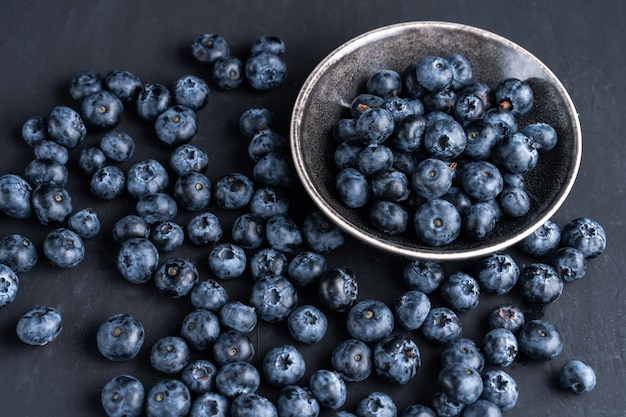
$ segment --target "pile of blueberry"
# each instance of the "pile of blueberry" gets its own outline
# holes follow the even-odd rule
[[[363,92],[352,99],[347,116],[334,125],[336,181],[336,188],[340,198],[348,208],[366,210],[373,226],[384,233],[395,235],[414,229],[421,242],[431,246],[441,246],[449,244],[462,234],[471,240],[480,241],[489,237],[497,222],[504,217],[522,217],[530,211],[532,198],[524,189],[524,175],[536,166],[540,154],[552,150],[557,142],[556,130],[550,125],[541,121],[518,127],[518,117],[527,113],[533,107],[534,93],[529,84],[516,78],[505,79],[492,89],[488,84],[472,79],[473,70],[468,60],[458,53],[445,57],[427,56],[411,63],[401,74],[389,68],[374,72],[365,82]]]
[[[606,236],[600,224],[589,218],[577,218],[561,228],[550,220],[519,244],[519,249],[539,261],[521,267],[507,252],[488,255],[447,276],[441,263],[424,260],[407,260],[401,277],[408,290],[391,303],[360,298],[358,277],[346,266],[329,266],[325,254],[344,245],[344,234],[319,211],[312,211],[298,225],[290,216],[289,190],[297,184],[286,139],[277,132],[272,111],[258,106],[244,111],[239,118],[239,130],[249,140],[248,153],[255,166],[251,173],[229,172],[212,182],[206,175],[209,155],[191,142],[199,130],[197,113],[209,102],[209,86],[203,79],[186,74],[169,87],[153,83],[142,84],[132,72],[114,69],[104,77],[93,71],[81,72],[72,79],[70,93],[80,110],[58,106],[46,117],[32,117],[23,124],[22,136],[36,154],[23,175],[0,175],[0,211],[15,219],[33,218],[51,229],[41,245],[47,261],[59,268],[73,268],[85,258],[84,240],[101,235],[99,215],[91,208],[76,210],[67,188],[69,151],[82,145],[88,130],[102,133],[98,146],[82,146],[78,162],[92,195],[105,202],[127,194],[134,199],[136,212],[117,219],[110,232],[117,246],[117,271],[129,284],[153,283],[164,296],[189,299],[193,308],[180,323],[179,333],[160,338],[150,349],[150,366],[164,377],[147,390],[134,375],[117,375],[100,388],[102,407],[109,416],[279,417],[317,417],[324,408],[338,417],[396,417],[399,413],[392,397],[379,390],[362,397],[353,413],[344,410],[349,384],[367,380],[374,373],[392,384],[406,385],[416,377],[423,361],[420,349],[410,334],[419,330],[427,341],[442,348],[436,392],[429,405],[413,404],[400,413],[404,417],[499,416],[517,403],[517,383],[504,369],[521,353],[533,360],[550,361],[561,353],[564,343],[556,327],[543,319],[526,320],[520,306],[500,304],[489,315],[490,330],[479,343],[463,337],[460,313],[476,309],[481,292],[503,295],[517,287],[525,301],[545,305],[559,298],[565,283],[584,277],[588,261],[605,250]],[[494,184],[481,178],[501,175],[503,183],[523,195],[522,171],[488,169],[479,154],[489,157],[497,142],[500,161],[520,161],[526,152],[552,146],[556,137],[540,124],[523,134],[502,135],[511,115],[529,107],[533,95],[521,80],[507,80],[495,92],[503,109],[485,110],[492,96],[477,83],[465,94],[472,73],[461,56],[451,56],[445,62],[453,77],[423,95],[423,106],[429,109],[425,117],[414,112],[420,100],[398,97],[400,78],[387,70],[376,74],[368,83],[368,91],[353,106],[359,117],[337,123],[337,135],[371,135],[368,145],[345,139],[339,145],[336,158],[348,157],[348,146],[360,147],[358,165],[381,180],[381,195],[409,193],[400,170],[385,169],[386,182],[373,166],[405,147],[396,164],[418,149],[423,140],[433,154],[426,168],[407,164],[416,173],[412,188],[432,193],[421,197],[442,202],[452,197],[450,187],[442,194],[437,176],[461,176],[474,193],[489,193]],[[225,91],[239,86],[245,77],[254,90],[268,90],[280,85],[285,76],[284,43],[273,35],[256,39],[244,69],[220,35],[205,34],[192,42],[193,57],[213,67],[213,82]],[[145,343],[145,327],[135,316],[118,312],[100,324],[96,337],[98,352],[111,362],[135,359]],[[11,303],[18,294],[19,274],[32,270],[39,258],[35,243],[17,233],[0,239],[0,307]],[[132,107],[143,121],[153,123],[157,141],[172,150],[168,161],[148,159],[132,163],[125,172],[115,164],[133,160],[135,140],[117,128],[124,108]],[[15,326],[18,338],[28,345],[47,345],[62,332],[62,317],[55,308],[43,305],[23,315]],[[303,382],[307,362],[297,345],[313,345],[326,338],[330,313],[343,315],[347,336],[329,352],[330,369],[317,369]],[[260,322],[285,324],[293,343],[276,345],[254,366],[255,345],[250,335]],[[575,393],[589,392],[595,385],[594,369],[579,360],[565,363],[559,375],[561,386]],[[206,251],[211,277],[202,281],[197,265],[185,257],[163,258],[187,243]],[[440,60],[433,61],[418,83],[405,76],[404,90],[417,90],[439,78]],[[251,278],[246,302],[232,298],[223,284],[244,277]],[[211,208],[238,210],[227,240],[224,225]],[[461,162],[455,174],[449,163],[463,152],[482,161],[478,171]],[[258,393],[262,382],[280,390],[275,402]],[[316,293],[318,305],[301,303],[303,291]],[[377,224],[397,218],[380,212],[372,217]],[[382,134],[392,138],[397,149],[382,148]],[[454,136],[461,124],[442,110],[453,108],[455,116],[468,123]],[[179,210],[194,214],[185,225],[177,221]],[[347,201],[356,198],[353,182],[344,190]],[[457,189],[454,207],[461,207],[466,196]],[[501,196],[502,209],[508,214],[512,206]],[[425,213],[416,215],[416,221],[430,218]],[[450,96],[457,95],[455,106],[450,107]],[[456,140],[466,143],[460,152]]]

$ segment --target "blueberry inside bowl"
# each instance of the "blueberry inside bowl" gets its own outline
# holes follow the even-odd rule
[[[356,37],[337,48],[321,61],[306,80],[295,102],[290,129],[290,139],[295,167],[306,191],[321,211],[346,232],[369,245],[404,257],[450,261],[480,257],[514,245],[551,218],[564,202],[573,185],[579,169],[582,150],[582,135],[576,109],[564,86],[548,67],[526,50],[501,36],[473,27],[454,23],[425,21],[403,23],[376,29]],[[372,225],[367,208],[348,208],[339,196],[335,182],[338,171],[334,161],[334,153],[338,144],[333,136],[333,129],[338,120],[346,117],[351,101],[363,91],[364,83],[378,70],[391,69],[401,74],[411,64],[425,56],[447,56],[460,53],[471,63],[473,75],[471,79],[487,84],[492,88],[505,79],[516,78],[531,86],[534,94],[532,109],[517,118],[519,128],[535,122],[547,123],[556,131],[558,139],[555,148],[541,154],[535,167],[524,175],[525,188],[530,199],[530,210],[521,217],[503,217],[485,239],[475,240],[462,233],[452,242],[441,246],[428,245],[418,238],[411,220],[405,232],[392,235],[381,231]],[[410,206],[407,210],[411,219],[416,209]]]

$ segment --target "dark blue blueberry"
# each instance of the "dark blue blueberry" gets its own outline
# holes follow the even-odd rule
[[[438,379],[439,388],[444,392],[450,401],[466,404],[471,404],[480,398],[483,390],[483,382],[480,373],[473,367],[460,362],[455,362],[445,367],[439,372]]]
[[[380,391],[374,391],[362,398],[357,405],[357,416],[362,417],[395,417],[397,414],[397,406],[390,395]]]
[[[586,273],[587,265],[587,261],[582,252],[575,248],[571,247],[562,247],[555,252],[552,256],[550,262],[563,281],[570,282],[575,281],[583,277]],[[2,262],[1,257],[0,258],[0,262]]]
[[[366,144],[381,144],[391,136],[394,130],[395,122],[392,114],[388,110],[381,108],[369,108],[361,113],[361,114],[357,120],[355,128],[359,139]]]
[[[421,327],[431,307],[431,303],[429,297],[423,292],[416,290],[407,291],[394,301],[394,309],[396,320],[401,327],[408,330],[415,330]]]
[[[18,320],[16,327],[16,332],[19,339],[24,343],[35,346],[43,346],[55,340],[61,332],[63,327],[62,317],[59,311],[53,307],[45,306],[39,306],[22,315]]]
[[[462,338],[447,342],[443,347],[440,358],[441,358],[441,367],[444,368],[453,363],[461,363],[471,367],[478,372],[482,372],[485,365],[485,357],[480,349],[472,339]]]
[[[135,147],[135,143],[133,138],[128,133],[120,131],[110,131],[103,135],[100,141],[99,146],[107,159],[117,162],[123,162],[129,160],[134,155]]]
[[[28,163],[24,172],[24,177],[33,188],[45,183],[50,183],[63,186],[67,183],[68,177],[68,171],[65,165],[55,160],[49,159],[35,159]]]
[[[215,202],[219,207],[229,209],[240,208],[248,204],[254,192],[254,186],[252,180],[245,174],[234,172],[221,177],[215,182],[214,189],[213,198]]]
[[[300,287],[305,287],[316,283],[327,270],[327,262],[325,257],[320,253],[308,251],[304,251],[295,255],[289,262],[287,270],[287,274],[292,283]]]
[[[495,99],[493,91],[489,85],[483,82],[478,81],[476,82],[471,82],[464,87],[460,91],[463,93],[471,93],[481,98],[483,102],[485,109],[489,109],[495,106]]]
[[[561,294],[563,290],[563,280],[555,269],[550,265],[542,263],[532,263],[522,268],[519,279],[519,285],[520,291],[524,299],[531,302],[545,304],[555,301]]]
[[[217,340],[221,332],[219,319],[216,314],[202,308],[197,308],[185,316],[181,325],[180,334],[185,339],[189,346],[197,351],[204,351],[212,347]]]
[[[143,85],[138,76],[128,70],[118,69],[113,69],[104,76],[104,84],[105,88],[114,94],[124,103],[130,103],[136,100],[138,95],[141,90]]]
[[[182,417],[186,416],[191,406],[191,396],[189,390],[183,382],[177,379],[168,379],[160,379],[151,387],[146,396],[145,407],[145,412],[148,417]]]
[[[386,304],[378,300],[371,299],[360,301],[352,306],[347,313],[346,322],[346,327],[348,332],[351,337],[362,341],[366,343],[376,343],[390,335],[394,327],[394,318],[392,310]]]
[[[245,271],[247,263],[247,256],[243,248],[234,244],[225,242],[218,244],[209,252],[208,259],[208,264],[212,273],[219,279],[231,279],[240,277]]]
[[[356,415],[350,412],[346,411],[339,411],[333,414],[332,413],[332,417],[356,417]]]
[[[314,211],[307,215],[304,219],[301,230],[304,242],[310,250],[320,253],[324,253],[329,252],[340,247],[344,244],[345,239],[343,231],[335,224],[329,220],[327,216],[320,211]]]
[[[516,174],[506,171],[502,172],[503,178],[504,186],[510,186],[525,189],[525,178],[523,174]]]
[[[429,407],[425,405],[421,404],[412,404],[406,408],[401,415],[401,417],[437,417],[434,411]]]
[[[98,350],[106,359],[113,361],[127,361],[137,356],[145,340],[145,332],[143,324],[132,315],[125,313],[119,313],[111,316],[101,323],[96,334],[96,339]]]
[[[503,166],[508,170],[513,173],[523,174],[533,169],[537,164],[539,156],[537,150],[527,136],[518,132],[505,137],[498,145],[496,153]]]
[[[69,93],[71,98],[78,103],[82,102],[86,97],[92,94],[103,90],[104,86],[102,74],[92,70],[86,70],[75,74],[70,80]]]
[[[199,395],[193,400],[189,414],[190,417],[230,417],[230,403],[228,399],[222,395],[216,392],[206,392]]]
[[[85,97],[81,103],[81,115],[84,122],[90,129],[105,130],[114,128],[120,123],[124,109],[122,101],[115,95],[107,90],[101,90]]]
[[[33,149],[35,157],[38,159],[49,159],[54,160],[62,164],[66,164],[69,159],[69,152],[67,148],[51,140],[45,139],[35,145],[34,149]]]
[[[285,137],[268,128],[256,133],[250,141],[248,148],[248,153],[253,161],[257,162],[268,154],[270,153],[289,154],[289,145]]]
[[[301,380],[305,373],[306,369],[306,364],[304,358],[298,349],[292,345],[278,345],[269,350],[264,357],[262,363],[262,372],[267,382],[271,385],[277,387],[283,387],[294,384]]]
[[[279,275],[285,275],[288,265],[288,261],[286,256],[282,251],[272,248],[263,248],[254,252],[250,258],[249,266],[250,270],[250,274],[255,281],[261,278]]]
[[[256,182],[262,186],[269,186],[283,189],[291,187],[297,182],[296,172],[290,155],[274,152],[270,152],[255,162],[253,169],[253,177]]]
[[[424,149],[433,157],[445,160],[451,160],[459,156],[464,150],[466,146],[467,138],[462,126],[453,119],[440,119],[429,124],[424,136]]]
[[[369,109],[381,107],[384,101],[383,97],[379,95],[370,93],[361,93],[352,100],[350,104],[350,114],[355,122],[363,112]],[[354,127],[356,128],[356,124]]]
[[[475,270],[475,276],[480,285],[481,289],[485,292],[501,295],[508,293],[514,287],[518,280],[520,272],[520,268],[515,260],[509,253],[497,252],[480,258],[476,261]]]
[[[145,390],[143,384],[136,378],[130,375],[119,375],[109,380],[103,387],[101,391],[101,403],[104,410],[108,417],[139,417],[143,409],[145,394]]]
[[[8,266],[0,262],[0,307],[6,306],[14,301],[17,295],[19,288],[19,278],[17,274]]]
[[[269,109],[262,107],[254,107],[246,110],[240,115],[239,122],[240,130],[244,136],[250,139],[257,133],[263,130],[274,127],[274,114]]]
[[[486,361],[491,364],[502,367],[506,367],[512,364],[516,357],[519,351],[517,339],[513,332],[504,328],[501,327],[490,330],[483,338],[482,343],[482,349]]]
[[[419,163],[416,168],[411,177],[411,184],[413,189],[418,195],[427,199],[439,198],[448,192],[452,184],[453,176],[450,165],[442,160],[434,158],[426,158]]]
[[[419,84],[429,91],[440,91],[450,86],[452,82],[454,74],[451,64],[444,58],[436,56],[425,56],[418,61],[415,68],[416,74],[416,78]]]
[[[552,360],[560,354],[563,348],[563,341],[557,329],[549,322],[544,320],[536,319],[527,322],[517,335],[518,343],[520,352],[521,352],[533,360],[544,361]]]
[[[463,124],[482,119],[485,111],[484,105],[480,97],[470,93],[463,93],[458,95],[454,107],[454,114],[459,121]]]
[[[141,217],[145,219],[148,224],[152,224],[167,221],[172,221],[177,214],[178,208],[175,200],[170,194],[162,192],[155,192],[143,195],[137,200],[136,207],[137,212]]]
[[[170,253],[182,246],[184,239],[184,230],[180,225],[172,221],[164,221],[154,224],[151,228],[149,238],[161,254],[162,253]]]
[[[504,187],[502,175],[498,168],[493,164],[487,161],[471,161],[464,164],[461,170],[460,182],[463,189],[468,195],[480,201],[486,201],[497,197]]]
[[[335,124],[333,128],[333,137],[336,143],[339,144],[346,142],[354,142],[358,141],[358,136],[356,132],[356,119],[352,118],[344,118],[338,120]]]
[[[440,289],[442,297],[447,304],[455,311],[461,312],[475,309],[478,305],[480,297],[480,287],[478,282],[473,276],[461,271],[457,271],[449,276],[442,284]]]
[[[182,337],[174,336],[166,336],[157,340],[151,348],[150,357],[150,363],[155,370],[168,374],[176,374],[180,372],[186,367],[190,360],[190,349],[186,342]]]
[[[210,95],[210,89],[207,83],[202,79],[193,75],[184,75],[176,80],[173,84],[172,89],[173,100],[174,104],[183,106],[194,111],[200,110],[207,105]]]
[[[495,108],[491,108],[486,111],[483,117],[483,121],[491,125],[495,128],[497,137],[496,143],[498,143],[506,137],[515,133],[518,132],[518,127],[516,118],[511,112]]]
[[[8,267],[13,271],[17,273],[25,272],[31,270],[36,264],[38,260],[38,253],[36,248],[32,241],[26,236],[19,234],[12,234],[4,236],[0,240],[0,264],[3,264]]]
[[[368,202],[371,192],[369,183],[365,175],[355,168],[345,168],[338,172],[335,181],[335,185],[341,199],[346,206],[350,208],[358,208],[363,206]]]
[[[292,284],[284,276],[273,276],[261,278],[255,282],[250,292],[249,301],[250,305],[255,308],[259,318],[264,321],[269,322],[279,322],[285,320],[297,305],[298,299],[298,295]]]
[[[581,217],[570,221],[563,228],[560,239],[561,246],[569,247],[573,247],[577,249],[587,258],[593,258],[601,255],[606,247],[606,232],[600,223],[596,220],[585,217]]]
[[[494,369],[485,372],[483,375],[483,392],[481,398],[489,401],[499,407],[503,412],[511,409],[516,405],[519,393],[517,382],[513,378],[511,375],[500,369]]]
[[[320,410],[320,405],[316,398],[308,387],[304,387],[296,385],[290,385],[283,388],[279,394],[276,405],[279,417],[318,417]]]
[[[181,176],[187,173],[192,172],[204,173],[208,167],[209,161],[207,153],[198,147],[191,144],[182,144],[173,150],[171,154],[170,153],[169,166],[176,175]]]
[[[255,393],[249,393],[240,395],[234,399],[231,405],[230,417],[278,417],[277,409],[273,403],[267,398]]]
[[[218,34],[208,33],[204,33],[193,40],[190,44],[192,56],[199,62],[205,64],[213,64],[217,59],[229,56],[230,54],[230,48],[228,43],[224,37]]]
[[[493,125],[488,123],[483,120],[474,120],[464,125],[464,130],[466,134],[466,144],[463,155],[473,159],[482,160],[489,158],[491,156],[496,144],[498,138],[496,129]]]
[[[564,364],[558,374],[560,386],[568,392],[576,394],[587,393],[593,390],[596,384],[596,377],[594,369],[589,365],[579,360],[571,360]]]
[[[378,374],[387,380],[398,384],[405,385],[411,381],[415,377],[421,366],[421,357],[419,348],[411,338],[403,335],[392,335],[386,337],[377,343],[374,349],[373,356],[375,369]]]
[[[457,315],[451,310],[445,307],[435,307],[430,310],[421,327],[423,335],[430,341],[439,344],[444,344],[456,339],[461,335],[462,329],[462,325]]]
[[[75,148],[78,145],[83,142],[86,136],[87,130],[86,126],[78,112],[67,106],[57,106],[52,109],[47,117],[47,128],[50,139],[63,146],[69,149]]]
[[[283,215],[277,215],[270,218],[266,221],[266,238],[269,244],[274,249],[286,253],[291,253],[300,248],[303,242],[302,232],[299,226],[290,217]]]
[[[239,58],[232,56],[219,58],[214,65],[212,78],[216,85],[222,90],[231,90],[237,88],[243,83],[245,70],[242,62]]]
[[[140,118],[146,121],[155,121],[159,115],[170,107],[173,101],[172,94],[168,88],[162,84],[151,82],[153,83],[145,83],[139,92],[135,104],[135,108],[137,113]]]
[[[439,417],[460,417],[465,405],[464,403],[456,402],[449,399],[443,391],[439,390],[432,395],[431,400],[431,406],[435,413]]]
[[[448,114],[453,115],[457,99],[457,95],[455,91],[447,89],[426,93],[422,99],[425,110],[427,113],[439,111]]]
[[[196,215],[188,222],[186,229],[188,237],[191,243],[200,246],[207,246],[220,240],[223,234],[223,229],[220,220],[215,214],[208,212],[204,212]]]
[[[284,54],[286,49],[284,41],[279,37],[275,35],[262,35],[255,39],[252,44],[250,48],[250,53],[254,54],[262,52],[269,52],[275,54],[280,55]]]
[[[409,219],[409,215],[405,208],[399,204],[391,201],[379,200],[374,203],[370,208],[369,217],[372,225],[381,231],[388,234],[395,235],[402,233],[406,230]]]
[[[311,344],[316,343],[323,339],[328,329],[328,320],[325,314],[319,309],[312,305],[302,305],[295,308],[290,314],[287,321],[289,332],[294,339],[300,342]]]
[[[219,334],[213,345],[212,350],[214,358],[218,365],[222,366],[227,363],[238,362],[250,362],[254,356],[255,352],[254,344],[246,334],[235,330],[226,330]]]
[[[420,100],[400,97],[388,97],[380,107],[390,111],[394,119],[394,126],[397,127],[398,123],[407,117],[417,115],[422,116],[424,113],[424,106]]]
[[[390,69],[384,69],[375,72],[369,77],[365,84],[365,89],[366,93],[375,95],[385,99],[392,97],[400,96],[402,89],[402,79],[399,73]]]
[[[532,123],[520,129],[520,132],[529,138],[534,147],[540,152],[546,152],[551,150],[555,147],[558,140],[556,130],[549,124],[541,122],[535,122],[537,123]]]
[[[267,91],[275,88],[282,84],[286,77],[287,71],[287,65],[282,56],[269,52],[263,51],[252,55],[246,60],[244,69],[246,79],[250,85],[254,90]]]
[[[199,126],[199,121],[196,113],[194,110],[180,104],[176,104],[160,113],[155,120],[155,132],[159,141],[171,147],[175,147],[190,142],[197,134]]]
[[[530,211],[530,198],[528,194],[523,188],[511,186],[505,186],[498,197],[503,213],[511,217],[522,217]]]
[[[260,375],[255,366],[247,362],[232,362],[224,364],[217,372],[215,380],[216,390],[230,400],[240,395],[250,393],[255,393],[259,388],[261,381]]]
[[[150,228],[146,221],[138,215],[130,214],[123,217],[116,221],[112,229],[112,236],[115,242],[119,244],[130,238],[148,238],[150,233]]]
[[[78,161],[78,166],[83,173],[91,177],[97,170],[105,166],[106,162],[106,157],[104,153],[100,148],[94,146],[90,146],[92,147],[83,148],[80,153]]]
[[[197,267],[189,260],[185,258],[172,258],[160,264],[154,274],[154,281],[158,291],[174,298],[179,298],[189,295],[191,291],[199,279],[199,273]]]
[[[212,186],[211,182],[206,175],[201,173],[192,171],[184,174],[177,179],[174,186],[173,196],[177,203],[184,209],[190,211],[198,211],[206,208],[211,201],[212,193]]]
[[[394,162],[392,150],[388,146],[377,144],[372,144],[362,149],[358,154],[356,160],[356,166],[359,170],[362,173],[366,176],[371,176],[377,173],[391,169]]]
[[[452,185],[449,189],[441,198],[452,203],[456,207],[460,214],[463,218],[468,213],[470,208],[472,205],[472,201],[470,197],[459,187]],[[454,173],[453,176],[454,179]]]
[[[283,190],[273,187],[261,187],[255,190],[249,202],[249,207],[250,213],[259,217],[264,220],[266,220],[275,215],[285,215],[288,213],[289,205],[289,201],[288,197]]]
[[[60,268],[71,268],[77,265],[83,260],[85,253],[85,247],[82,238],[76,233],[69,229],[63,228],[58,228],[49,232],[44,239],[43,244],[43,252],[46,258],[51,264]]]
[[[21,133],[23,139],[29,146],[34,148],[35,146],[44,140],[49,140],[50,136],[49,138],[47,127],[47,121],[46,117],[42,116],[32,116],[26,120],[22,126]]]
[[[426,89],[417,81],[417,75],[416,70],[417,66],[417,62],[413,61],[405,68],[401,75],[403,83],[403,92],[407,97],[421,99],[424,95],[426,93]]]
[[[463,410],[462,417],[502,417],[502,412],[498,406],[491,402],[484,399],[480,399],[475,402],[471,404],[466,405]]]
[[[209,279],[200,282],[195,285],[190,295],[190,299],[191,303],[195,308],[208,310],[214,313],[218,312],[220,308],[228,302],[229,298],[228,294],[223,286],[213,279]]]
[[[427,122],[427,129],[437,122],[444,120],[450,122],[456,122],[453,116],[445,112],[441,111],[431,111],[426,113],[424,116]]]
[[[347,141],[340,143],[335,149],[333,156],[334,163],[336,168],[340,170],[347,168],[357,168],[357,161],[359,153],[364,149],[365,149],[366,145],[359,141],[351,140],[347,140]]]
[[[169,183],[169,175],[163,165],[155,159],[147,159],[131,165],[126,176],[126,187],[130,195],[137,199],[147,194],[163,192]]]
[[[445,57],[445,59],[450,65],[452,72],[452,77],[451,88],[457,90],[467,86],[473,78],[473,72],[471,64],[465,55],[454,53]]]
[[[337,371],[346,382],[357,382],[365,380],[369,377],[373,369],[373,356],[370,347],[365,343],[356,339],[344,339],[336,345],[331,354],[331,363],[335,371]]]
[[[353,305],[358,297],[358,284],[356,276],[350,269],[343,267],[336,267],[326,271],[321,277],[318,284],[318,295],[323,305],[332,311],[339,312],[345,312]]]
[[[256,249],[264,242],[265,234],[265,223],[260,217],[249,213],[245,213],[236,218],[232,225],[231,234],[234,242],[245,249]]]
[[[68,224],[69,228],[78,234],[81,238],[86,239],[94,238],[100,233],[101,225],[97,212],[91,208],[85,208],[71,214],[68,219]]]
[[[225,305],[223,305],[219,312],[219,319],[222,326],[228,329],[232,329],[244,333],[249,333],[257,326],[257,316],[255,310],[250,306],[235,300],[227,302]]]
[[[442,199],[434,199],[428,201],[420,206],[416,211],[413,218],[413,223],[418,236],[424,243],[433,246],[442,246],[453,242],[459,235],[461,228],[461,217],[455,206],[451,203]]]
[[[202,359],[198,359],[190,362],[183,370],[181,374],[181,380],[188,388],[192,394],[201,394],[207,392],[214,391],[217,372],[217,367],[212,363],[207,360]]]
[[[122,242],[117,255],[117,266],[120,273],[129,283],[138,284],[145,283],[151,279],[159,264],[159,254],[157,249],[151,241],[146,238],[131,237]]]
[[[420,115],[413,114],[405,117],[396,124],[394,132],[390,139],[395,149],[404,152],[415,152],[420,149],[427,128],[426,118]]]
[[[426,260],[413,260],[406,263],[403,269],[403,282],[412,290],[418,290],[428,295],[438,289],[445,278],[443,264],[439,262]]]
[[[515,115],[522,115],[528,112],[532,107],[534,99],[534,94],[532,89],[528,83],[515,78],[509,78],[500,82],[496,87],[494,91],[495,99],[499,109],[509,111]]]
[[[319,369],[312,374],[309,380],[309,388],[319,403],[322,407],[335,410],[341,407],[345,404],[347,397],[347,388],[345,382],[340,375],[336,372],[324,369]]]
[[[539,227],[532,233],[518,243],[518,247],[524,252],[535,257],[540,258],[555,252],[558,247],[562,237],[561,229],[559,227],[553,220],[547,220],[544,224]]]
[[[489,312],[488,319],[489,326],[493,329],[500,328],[504,328],[516,334],[525,324],[525,317],[523,311],[518,307],[512,304],[504,303],[495,307]]]

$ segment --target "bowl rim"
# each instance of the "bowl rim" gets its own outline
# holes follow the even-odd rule
[[[328,218],[345,232],[370,246],[389,253],[412,259],[420,259],[436,261],[456,261],[483,257],[506,249],[520,242],[553,217],[566,200],[573,186],[579,171],[582,158],[582,132],[577,110],[569,94],[559,79],[544,63],[527,50],[510,40],[487,30],[464,24],[441,21],[411,21],[379,27],[361,34],[347,41],[336,48],[320,61],[306,79],[298,94],[292,111],[289,132],[289,138],[294,166],[304,188],[315,204]],[[573,158],[568,175],[553,203],[524,230],[501,241],[472,248],[457,250],[448,250],[436,247],[426,250],[418,248],[411,248],[388,241],[362,230],[357,229],[327,202],[317,190],[304,162],[303,148],[299,146],[302,118],[305,113],[309,96],[319,80],[329,68],[342,58],[372,41],[400,35],[404,32],[427,28],[432,28],[470,32],[479,36],[487,38],[504,45],[523,55],[542,70],[566,103],[566,109],[573,123],[572,154]]]

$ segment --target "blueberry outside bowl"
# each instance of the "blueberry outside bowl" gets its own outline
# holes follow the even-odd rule
[[[295,102],[290,127],[290,139],[295,167],[305,189],[320,210],[347,233],[367,244],[403,257],[447,261],[475,258],[508,248],[523,239],[552,217],[564,202],[573,185],[579,169],[582,150],[582,135],[577,113],[571,98],[558,78],[538,59],[517,44],[488,31],[456,23],[426,21],[397,24],[376,29],[356,37],[337,48],[319,63],[306,80]],[[502,219],[488,238],[481,241],[474,241],[462,235],[450,244],[440,247],[431,247],[419,241],[410,220],[406,232],[401,235],[390,235],[380,232],[370,224],[367,209],[350,209],[344,205],[335,189],[335,177],[337,173],[333,159],[334,150],[337,145],[333,138],[333,127],[338,119],[349,116],[348,105],[362,91],[365,82],[376,70],[393,69],[401,73],[410,63],[428,55],[446,56],[453,53],[463,54],[470,61],[473,71],[473,81],[486,82],[492,89],[505,78],[516,78],[527,81],[533,89],[535,98],[532,110],[518,119],[519,127],[535,122],[546,122],[556,129],[558,137],[556,148],[540,155],[538,165],[525,176],[526,189],[531,199],[531,211],[523,217]]]

